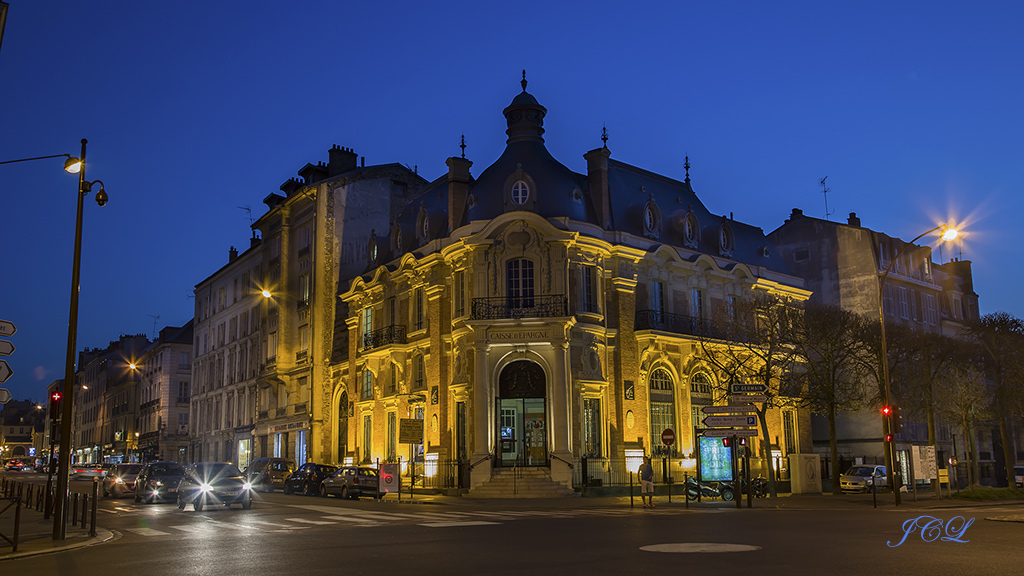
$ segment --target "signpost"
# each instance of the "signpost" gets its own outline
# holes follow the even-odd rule
[[[735,436],[740,437],[754,437],[758,435],[758,431],[755,429],[705,429],[702,434],[704,437],[715,438],[719,438]]]
[[[10,367],[5,360],[0,359],[0,384],[2,384],[8,380],[13,373],[13,371]]]
[[[735,405],[733,406],[705,406],[701,409],[704,414],[740,413],[753,412],[757,409],[750,405]]]
[[[759,384],[732,384],[731,391],[734,394],[743,394],[747,393],[754,394],[765,394],[767,391],[767,385],[758,383]]]
[[[733,395],[729,397],[729,401],[736,403],[742,403],[765,402],[769,399],[765,394],[751,394],[749,395]]]
[[[12,394],[8,389],[0,388],[0,405],[5,404],[12,399]]]
[[[406,444],[423,444],[423,435],[424,429],[423,424],[423,420],[412,418],[403,418],[399,420],[399,443]]]
[[[673,446],[675,439],[675,433],[671,428],[667,428],[662,432],[661,437],[663,443],[667,446]]]
[[[12,342],[5,340],[0,340],[0,356],[9,356],[16,350]]]
[[[0,320],[0,337],[8,337],[12,336],[16,333],[17,329],[15,325],[12,322],[4,320]]]
[[[758,420],[757,415],[712,415],[704,418],[703,422],[705,426],[714,427],[749,426],[757,426]]]

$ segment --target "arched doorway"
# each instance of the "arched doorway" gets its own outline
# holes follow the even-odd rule
[[[347,391],[342,391],[339,397],[337,412],[338,416],[337,423],[337,456],[336,463],[343,464],[348,453],[348,443],[347,439],[348,433],[348,422],[349,412]]]
[[[546,410],[546,379],[543,369],[535,362],[520,360],[508,364],[502,371],[499,377],[496,405],[498,430],[498,466],[522,465],[531,466],[544,466],[548,465]]]

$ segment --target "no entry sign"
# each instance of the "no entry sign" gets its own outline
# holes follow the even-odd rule
[[[674,444],[675,438],[675,432],[671,429],[665,429],[661,435],[662,442],[667,446]]]

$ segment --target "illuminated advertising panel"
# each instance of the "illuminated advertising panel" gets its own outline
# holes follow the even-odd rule
[[[733,481],[733,470],[731,449],[724,446],[721,438],[709,438],[701,436],[699,440],[700,474],[702,481]]]

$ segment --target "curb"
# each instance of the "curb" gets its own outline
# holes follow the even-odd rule
[[[0,554],[0,562],[15,559],[42,555],[73,550],[107,542],[113,540],[117,539],[121,536],[113,531],[102,529],[97,529],[97,536],[70,543],[57,546],[49,546],[43,549],[4,554]]]

